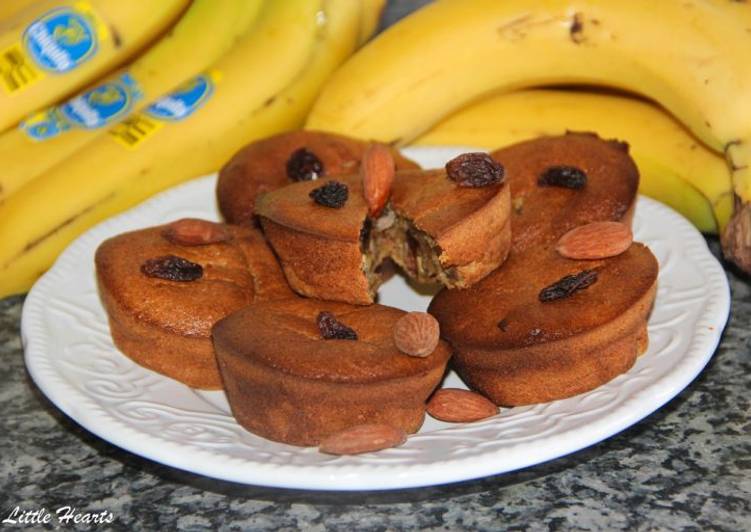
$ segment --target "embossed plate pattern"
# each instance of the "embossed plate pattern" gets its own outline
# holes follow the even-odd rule
[[[212,477],[251,484],[295,488],[337,490],[405,488],[464,480],[518,469],[574,452],[619,432],[665,404],[693,380],[712,356],[729,313],[729,289],[724,271],[707,249],[704,239],[686,220],[660,203],[641,197],[637,206],[634,229],[637,239],[648,244],[660,262],[659,288],[655,308],[649,322],[650,348],[629,372],[591,392],[562,401],[503,410],[498,416],[478,423],[451,425],[427,418],[421,431],[400,448],[351,457],[330,457],[310,448],[299,448],[271,442],[244,431],[231,417],[223,392],[199,392],[136,365],[114,348],[110,338],[106,316],[97,295],[93,263],[94,251],[101,241],[118,233],[190,216],[218,219],[213,197],[215,177],[209,176],[176,187],[119,216],[103,222],[74,242],[33,288],[24,306],[22,328],[27,367],[37,385],[61,410],[91,432],[127,450],[165,464]],[[410,310],[424,310],[430,299],[409,289],[400,277],[394,279],[381,289],[381,302]],[[408,154],[426,167],[441,165],[461,149],[423,148],[408,150]],[[447,386],[462,386],[453,373],[446,381]]]

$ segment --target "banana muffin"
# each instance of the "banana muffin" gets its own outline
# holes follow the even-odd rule
[[[443,337],[454,347],[453,365],[465,383],[502,405],[524,405],[568,397],[592,389],[628,370],[647,345],[647,319],[655,297],[658,269],[657,261],[646,246],[634,242],[623,254],[600,260],[574,260],[563,257],[554,249],[557,242],[569,230],[592,222],[619,221],[630,224],[638,186],[638,172],[624,143],[602,140],[592,134],[573,133],[528,141],[494,152],[492,156],[505,166],[512,195],[512,239],[510,257],[501,267],[467,290],[442,290],[433,299],[428,310],[439,320]]]
[[[291,183],[341,175],[356,174],[368,143],[357,139],[325,132],[298,130],[277,135],[251,143],[243,148],[228,161],[220,171],[217,184],[217,197],[220,210],[226,221],[237,224],[252,223],[255,199],[258,194],[278,189]],[[402,156],[397,150],[391,149],[396,169],[416,169],[418,165]]]
[[[397,349],[393,336],[394,325],[406,312],[382,305],[360,306],[298,298],[291,300],[254,303],[224,318],[213,327],[213,339],[220,370],[225,383],[227,396],[235,418],[245,429],[265,438],[294,445],[310,446],[339,431],[361,424],[387,424],[409,433],[415,433],[423,423],[426,400],[442,379],[451,350],[442,340],[430,354],[422,358],[406,355]]]
[[[417,170],[396,172],[390,199],[377,217],[369,217],[361,180],[357,175],[328,180],[299,182],[259,196],[256,202],[256,211],[266,236],[279,258],[290,286],[299,293],[306,296],[358,304],[371,304],[382,281],[381,266],[389,260],[395,261],[407,275],[420,282],[439,283],[452,288],[471,286],[495,269],[507,258],[511,240],[510,207],[510,187],[502,181],[502,170],[495,167],[492,181],[464,187],[445,169],[423,171]],[[471,154],[481,159],[487,164],[487,154]]]
[[[210,337],[211,329],[215,322],[236,310],[254,301],[296,297],[288,286],[273,254],[260,231],[249,227],[238,227],[192,219],[183,219],[170,224],[125,233],[104,241],[97,250],[95,260],[100,295],[108,314],[111,333],[115,344],[122,352],[139,364],[195,388],[220,389],[222,385]]]

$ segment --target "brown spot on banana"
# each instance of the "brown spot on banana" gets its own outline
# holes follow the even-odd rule
[[[583,16],[578,12],[574,14],[571,24],[569,28],[569,33],[571,41],[576,44],[580,44],[584,41],[583,28]]]
[[[115,27],[110,25],[109,29],[111,33],[113,45],[115,49],[119,49],[121,47],[122,43],[122,39],[119,33]]]

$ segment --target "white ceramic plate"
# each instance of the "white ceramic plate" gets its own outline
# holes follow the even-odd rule
[[[74,242],[60,257],[54,267],[34,286],[24,306],[22,328],[28,371],[44,394],[71,418],[96,435],[127,450],[165,464],[212,477],[256,485],[327,490],[388,489],[430,485],[464,480],[523,468],[582,449],[627,428],[669,401],[693,380],[712,356],[729,313],[729,290],[724,271],[710,253],[701,235],[682,217],[660,203],[640,197],[634,223],[636,238],[648,244],[660,262],[659,288],[655,308],[649,322],[650,348],[629,372],[591,392],[552,403],[503,410],[498,416],[477,423],[452,425],[427,418],[422,430],[401,447],[359,456],[335,457],[319,454],[315,448],[300,448],[271,442],[248,433],[234,421],[222,392],[199,392],[136,365],[114,348],[95,284],[93,257],[97,245],[109,236],[187,216],[217,219],[213,176],[192,181],[168,191],[123,214],[102,223]],[[394,278],[381,289],[381,302],[408,310],[425,310],[430,298],[416,294],[399,278]],[[409,150],[407,154],[427,167],[441,165],[461,149],[422,149]],[[444,386],[464,386],[453,373]]]

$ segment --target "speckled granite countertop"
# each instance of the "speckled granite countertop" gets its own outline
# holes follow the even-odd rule
[[[667,405],[628,430],[597,445],[568,456],[518,472],[445,486],[396,491],[344,493],[300,491],[244,486],[198,476],[145,460],[95,437],[63,415],[43,397],[25,371],[19,331],[22,297],[0,300],[0,454],[0,529],[43,528],[117,529],[130,530],[185,529],[380,530],[425,529],[642,530],[667,529],[751,531],[751,284],[728,272],[733,295],[731,318],[717,353],[699,378]],[[40,524],[45,514],[69,507],[90,515],[104,515],[104,525],[62,523],[54,517],[49,525]],[[386,20],[395,20],[421,2],[391,2]]]

